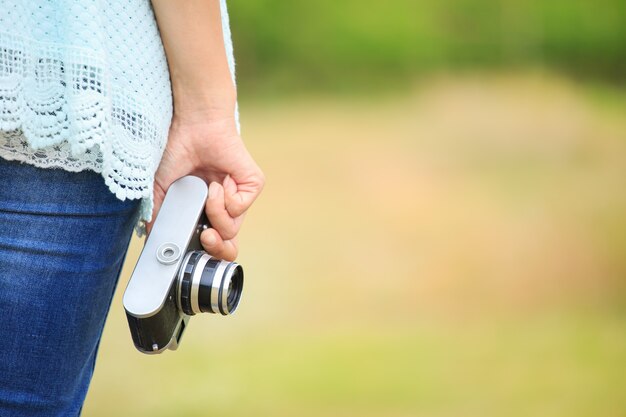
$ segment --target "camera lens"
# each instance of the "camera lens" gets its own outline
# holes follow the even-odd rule
[[[237,307],[242,293],[243,285],[243,269],[240,265],[236,265],[233,269],[230,277],[230,281],[228,286],[227,297],[227,308],[230,313],[234,312]]]
[[[202,312],[226,315],[232,314],[238,306],[243,287],[243,268],[236,263],[221,260],[214,258],[202,251],[194,251],[187,254],[183,262],[178,281],[178,305],[185,314],[194,315]]]

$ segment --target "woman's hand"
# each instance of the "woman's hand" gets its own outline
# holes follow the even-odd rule
[[[187,114],[183,116],[174,115],[170,128],[168,142],[161,161],[155,176],[154,189],[154,209],[151,222],[146,225],[148,234],[159,211],[167,190],[174,181],[186,175],[194,175],[204,179],[209,186],[209,196],[206,203],[205,210],[212,227],[202,232],[201,241],[204,248],[209,254],[218,258],[231,261],[235,259],[238,252],[237,235],[247,210],[262,190],[265,180],[264,175],[245,147],[237,131],[234,117],[207,116],[195,113]]]
[[[237,236],[246,211],[261,192],[264,184],[263,174],[246,149],[237,131],[235,120],[236,89],[228,62],[223,31],[221,1],[189,0],[182,2],[166,0],[151,0],[167,58],[172,88],[174,112],[167,145],[155,176],[153,221],[157,215],[167,190],[174,181],[186,175],[194,175],[204,179],[209,186],[209,195],[205,209],[212,227],[201,234],[201,242],[205,250],[213,256],[227,260],[235,260],[238,251]],[[148,234],[152,227],[152,222],[146,226]]]

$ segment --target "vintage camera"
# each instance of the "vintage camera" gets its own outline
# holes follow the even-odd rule
[[[206,183],[198,177],[186,176],[173,183],[169,188],[124,294],[123,302],[133,341],[138,350],[146,354],[160,353],[167,349],[176,350],[191,315],[202,313],[229,315],[235,311],[240,300],[243,286],[243,268],[236,263],[215,259],[202,250],[199,234],[210,226],[204,211],[208,190]]]

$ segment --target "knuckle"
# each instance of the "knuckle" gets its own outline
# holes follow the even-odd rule
[[[237,256],[237,251],[235,250],[230,250],[232,251],[224,252],[222,253],[221,259],[228,261],[232,261],[231,262],[235,260]]]
[[[230,240],[236,237],[238,230],[235,229],[234,226],[232,226],[228,228],[222,233],[220,233],[222,236],[224,240]]]
[[[263,171],[259,170],[258,174],[258,178],[259,190],[263,189],[264,186],[266,182],[266,177]]]
[[[208,201],[206,207],[207,211],[211,213],[211,214],[215,214],[219,213],[219,211],[220,207],[219,202],[216,201],[211,199],[206,200]]]
[[[210,255],[214,257],[219,259],[223,259],[223,255],[222,252],[224,251],[213,250],[211,251],[207,251]]]
[[[232,260],[233,260],[237,257],[238,253],[238,248],[237,244],[232,241],[231,250]]]
[[[235,225],[230,220],[230,218],[226,218],[226,216],[218,219],[214,222],[214,226],[224,241],[225,240],[229,240],[233,238],[237,234],[237,230]]]

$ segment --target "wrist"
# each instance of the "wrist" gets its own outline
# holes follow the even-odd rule
[[[238,133],[234,111],[228,111],[202,108],[196,111],[188,111],[174,112],[171,122],[170,130],[181,133],[180,137],[190,139],[197,137],[201,137],[205,140],[210,137],[219,137],[223,138],[227,137],[238,136]]]
[[[213,119],[233,118],[237,101],[237,93],[233,84],[230,80],[228,83],[221,83],[218,85],[193,85],[178,83],[172,83],[174,115],[179,116],[188,117],[192,116]]]

